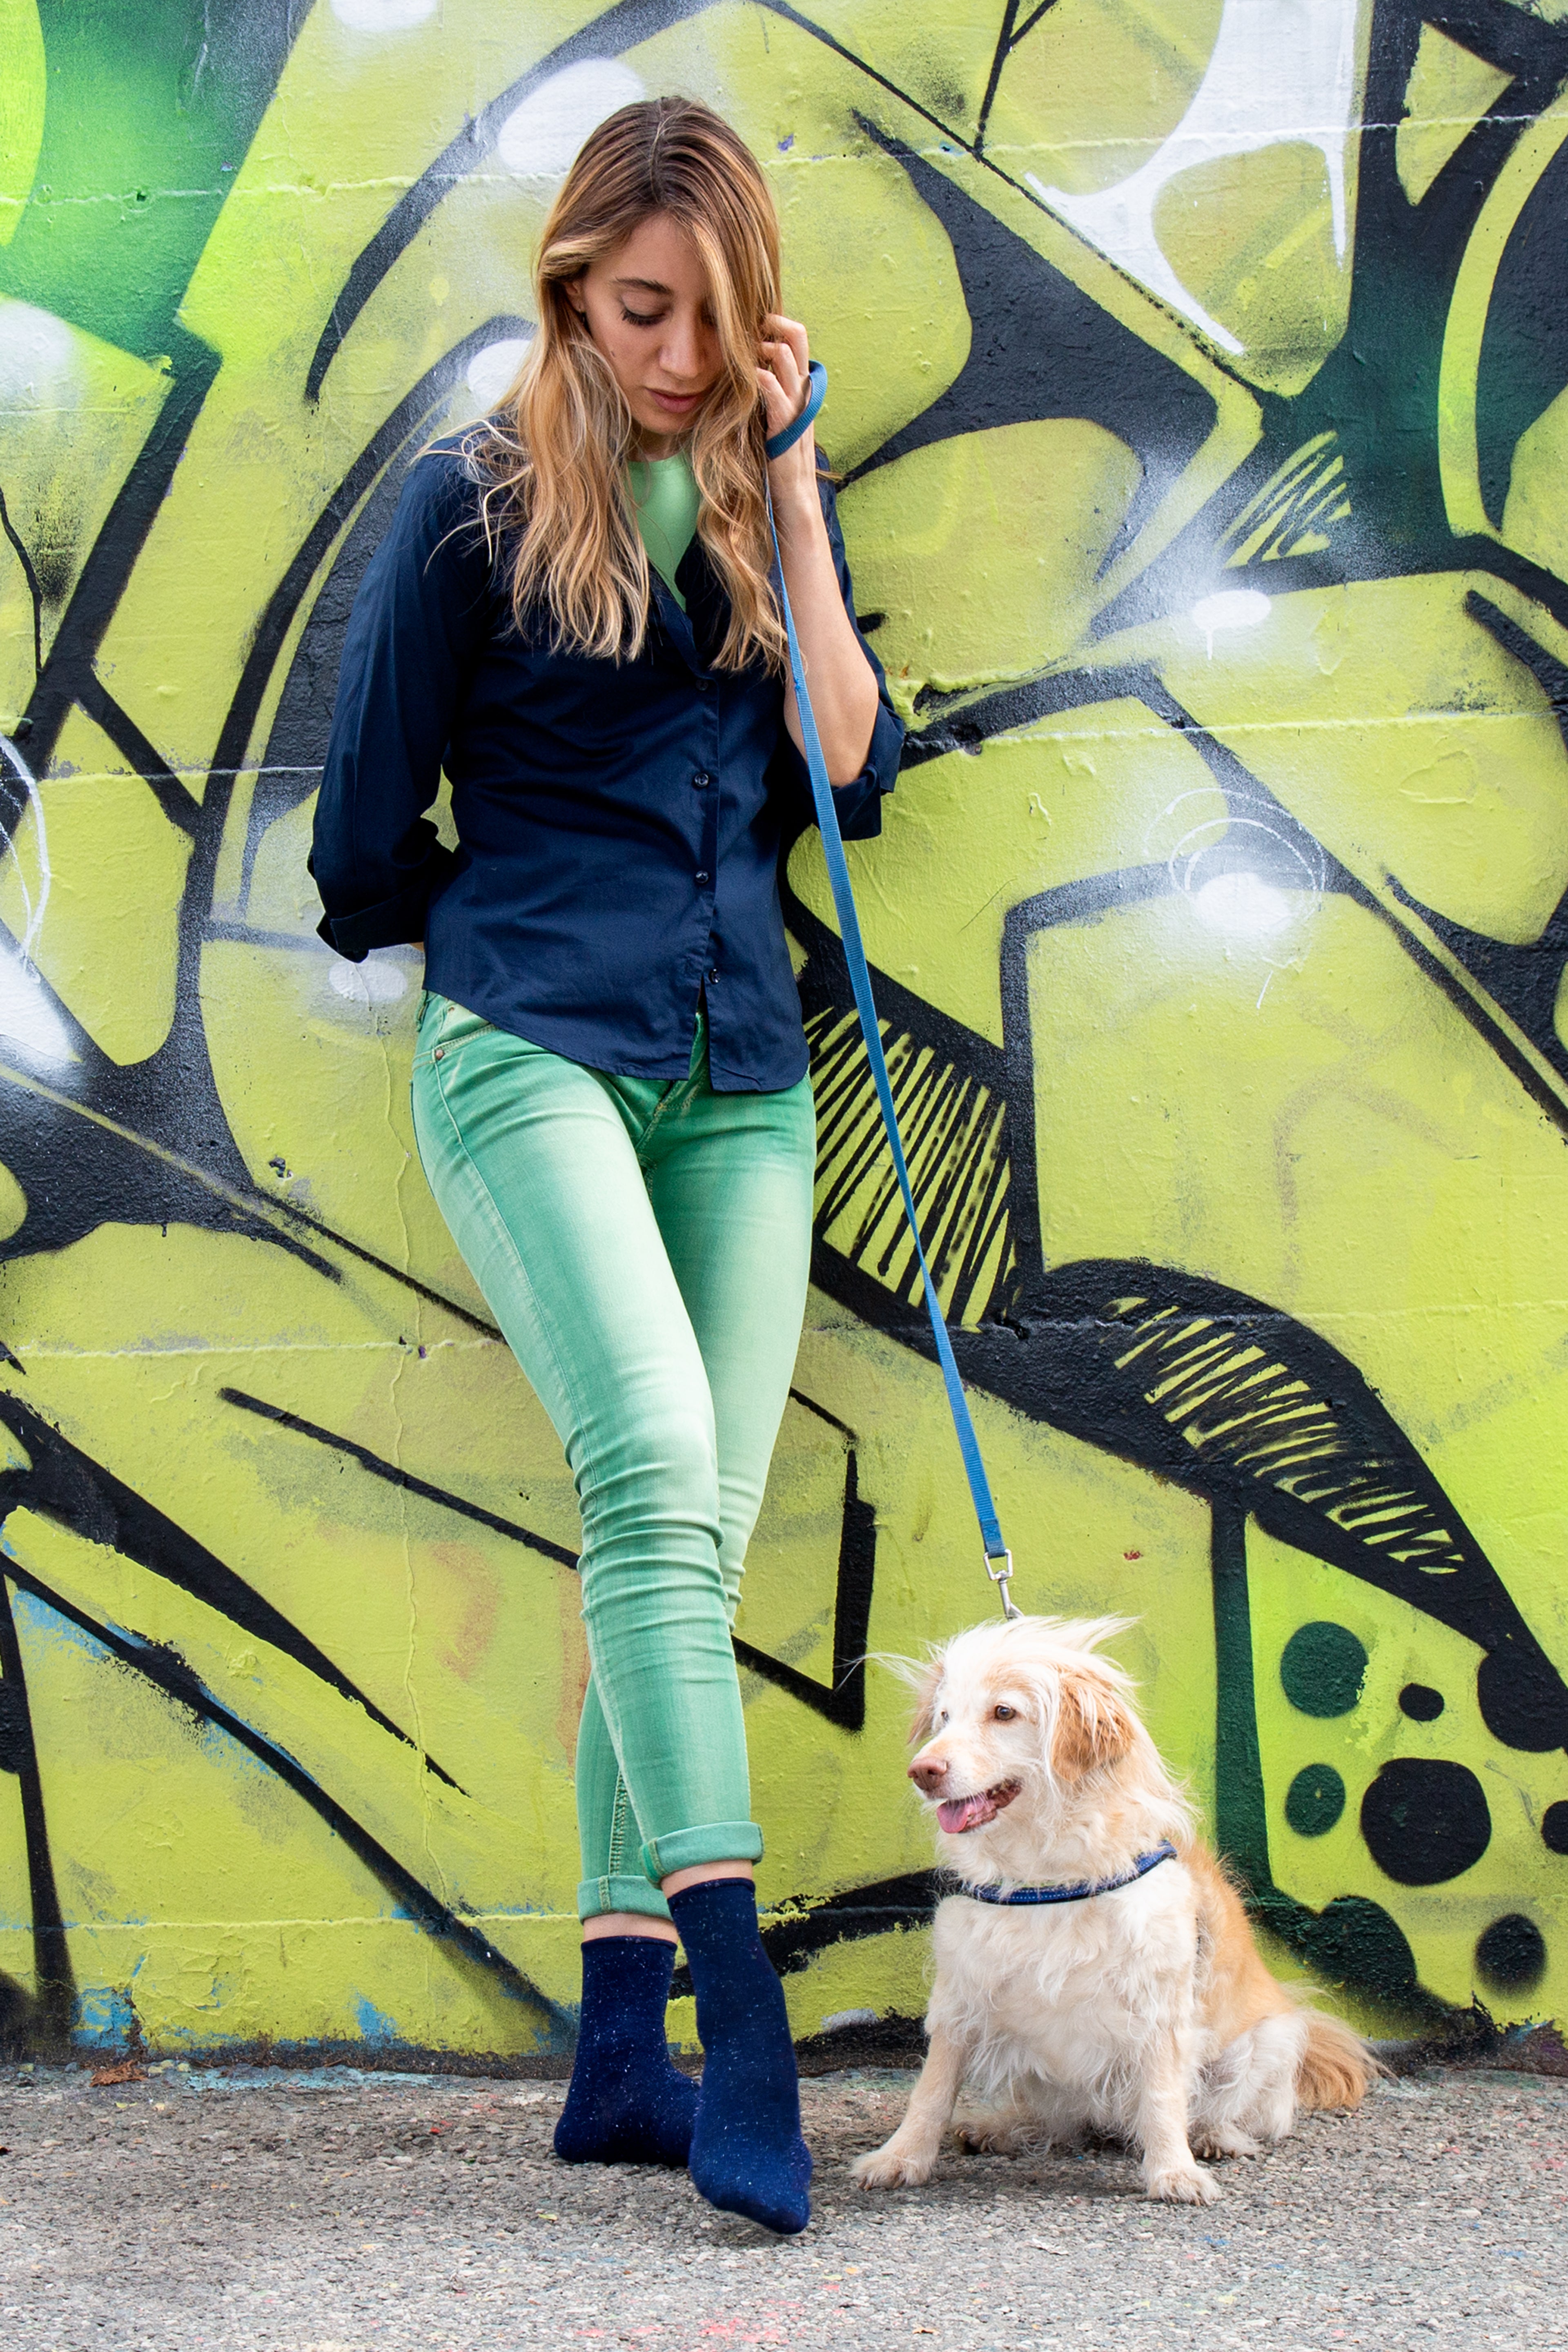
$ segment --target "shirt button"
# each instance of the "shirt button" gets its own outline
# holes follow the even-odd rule
[[[709,970],[707,976],[707,982],[709,985],[717,984],[720,979],[719,968],[715,967]]]
[[[696,883],[700,886],[708,883],[710,877],[707,870],[697,870],[694,878]]]
[[[700,693],[706,693],[710,688],[710,681],[706,678],[700,678],[694,680],[695,688]]]
[[[705,772],[698,772],[692,778],[692,783],[694,788],[700,790],[708,788],[711,782],[710,776]]]

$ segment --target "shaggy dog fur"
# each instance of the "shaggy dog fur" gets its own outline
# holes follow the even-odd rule
[[[926,2181],[964,2084],[987,2108],[959,2133],[971,2147],[998,2150],[1097,2133],[1138,2147],[1148,2197],[1203,2203],[1220,2191],[1194,2158],[1249,2155],[1289,2134],[1298,2110],[1356,2106],[1379,2067],[1368,2046],[1343,2023],[1298,2002],[1262,1965],[1237,1891],[1194,1832],[1190,1810],[1135,1713],[1129,1677],[1095,1652],[1129,1621],[1070,1622],[1033,1616],[969,1630],[917,1669],[912,1778],[934,1811],[940,1863],[969,1885],[1068,1885],[1115,1877],[1164,1841],[1177,1854],[1119,1890],[1065,1905],[1004,1907],[956,1894],[939,1904],[934,1923],[935,1987],[928,2012],[929,2055],[900,2128],[853,2168],[864,2189]]]

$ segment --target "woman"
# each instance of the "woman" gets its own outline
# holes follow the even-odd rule
[[[592,1669],[575,1759],[584,1930],[581,2034],[556,2149],[567,2160],[684,2162],[709,2200],[787,2232],[806,2225],[809,2169],[783,1991],[757,1937],[747,1751],[729,1625],[794,1366],[808,1276],[814,1133],[807,1057],[778,894],[778,856],[811,811],[771,562],[764,481],[844,832],[875,835],[902,738],[858,629],[833,503],[809,431],[771,463],[763,445],[801,415],[808,393],[805,331],[779,314],[778,225],[761,172],[739,137],[705,106],[667,99],[622,110],[588,139],[550,213],[535,266],[539,326],[517,383],[494,417],[425,453],[362,586],[348,635],[312,851],[327,940],[343,955],[423,938],[427,969],[412,1082],[419,1153],[441,1212],[565,1447],[583,1515],[582,1602]],[[699,2091],[668,2063],[664,2022],[678,1931],[692,1973],[705,2065]],[[459,846],[448,853],[425,817],[446,766]]]

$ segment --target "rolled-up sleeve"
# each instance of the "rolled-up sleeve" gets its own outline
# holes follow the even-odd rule
[[[428,903],[452,872],[454,858],[426,815],[439,790],[442,762],[476,644],[486,624],[489,569],[474,491],[459,453],[437,450],[419,457],[412,468],[394,520],[362,581],[345,636],[334,714],[315,815],[310,866],[324,910],[318,932],[342,956],[359,962],[371,949],[422,940]]]
[[[845,607],[878,685],[879,702],[866,762],[858,777],[832,790],[841,834],[845,839],[867,839],[879,835],[881,829],[881,798],[894,790],[905,737],[905,727],[891,706],[882,667],[858,627],[851,579],[832,484],[820,476],[818,485],[836,571]],[[786,736],[784,746],[812,823],[815,819],[809,775],[804,758]]]

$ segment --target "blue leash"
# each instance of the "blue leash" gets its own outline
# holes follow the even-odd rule
[[[814,801],[854,997],[883,1121],[923,1284],[924,1298],[965,1472],[983,1541],[987,1575],[997,1584],[1005,1618],[1021,1616],[1011,1597],[1012,1556],[1005,1547],[981,1451],[925,1253],[893,1098],[847,862],[830,783],[816,730],[787,591],[770,499],[769,509],[782,612]],[[816,361],[810,362],[810,394],[801,414],[763,445],[769,461],[782,456],[799,440],[819,414],[826,391],[826,370]]]
[[[1130,1871],[1096,1882],[1085,1882],[1064,1886],[1044,1885],[1021,1885],[1005,1894],[991,1885],[963,1885],[959,1891],[971,1898],[998,1906],[1035,1906],[1070,1903],[1089,1899],[1134,1884],[1164,1861],[1175,1858],[1176,1849],[1167,1842],[1138,1858]]]

